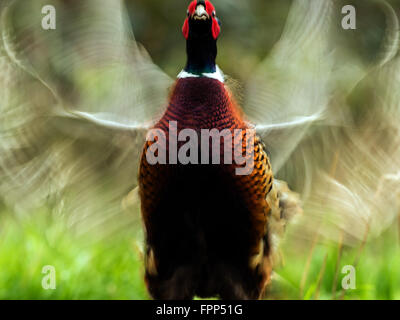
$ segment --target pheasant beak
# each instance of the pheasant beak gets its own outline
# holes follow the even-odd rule
[[[209,14],[207,12],[205,7],[201,4],[197,6],[195,11],[192,16],[193,19],[196,20],[206,20],[210,18]]]

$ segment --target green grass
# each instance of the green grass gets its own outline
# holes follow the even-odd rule
[[[276,270],[279,280],[273,283],[270,293],[272,298],[295,299],[354,299],[358,300],[368,299],[379,300],[383,299],[400,300],[400,247],[398,226],[394,225],[391,229],[386,231],[383,235],[375,239],[368,239],[364,247],[362,243],[354,248],[344,246],[339,259],[339,245],[334,243],[318,244],[312,250],[312,244],[299,250],[299,246],[294,246],[290,238],[286,240],[282,247],[286,259],[285,264]],[[342,268],[347,265],[355,266],[356,275],[356,289],[342,290],[342,279],[347,275],[342,273]],[[301,290],[301,284],[309,256],[311,257],[309,270],[306,276],[303,290]],[[325,268],[322,267],[326,258]]]
[[[46,218],[47,214],[36,214],[21,223],[3,213],[0,218],[1,227],[0,236],[0,299],[148,299],[142,279],[143,270],[142,263],[133,238],[122,236],[97,242],[84,241],[67,232],[62,223],[55,223]],[[41,269],[46,265],[51,265],[55,267],[56,273],[56,290],[44,290],[41,283],[44,276]]]
[[[18,220],[9,212],[1,212],[0,217],[0,299],[148,299],[143,280],[143,265],[134,237],[126,233],[103,240],[93,241],[84,240],[69,232],[62,221],[57,221],[45,212],[34,214],[28,218]],[[388,231],[378,239],[368,241],[361,251],[359,247],[353,248],[343,248],[342,256],[338,263],[338,244],[317,244],[311,254],[310,250],[311,244],[300,249],[289,236],[282,247],[285,263],[276,270],[276,274],[267,294],[267,299],[332,299],[335,274],[338,264],[339,271],[336,294],[336,298],[351,299],[400,299],[400,256],[398,232],[397,227],[393,225],[393,229]],[[359,252],[360,258],[356,270],[356,289],[345,291],[342,298],[341,283],[343,276],[340,271],[344,265],[353,265]],[[46,265],[53,265],[56,271],[56,290],[44,290],[41,285],[44,275],[41,268]],[[309,255],[312,257],[303,290],[300,286]],[[320,271],[326,261],[324,272]]]

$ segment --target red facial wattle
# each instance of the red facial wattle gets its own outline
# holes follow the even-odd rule
[[[205,5],[205,8],[209,16],[211,17],[212,21],[212,35],[215,40],[217,39],[220,33],[221,29],[218,21],[216,17],[215,16],[215,9],[213,5],[210,1],[206,0],[208,1],[204,1]],[[198,0],[193,0],[190,4],[188,8],[188,16],[185,20],[182,30],[185,39],[188,39],[189,35],[189,19],[194,13],[198,4]]]
[[[189,18],[186,18],[182,29],[182,32],[186,40],[188,39],[189,33]]]

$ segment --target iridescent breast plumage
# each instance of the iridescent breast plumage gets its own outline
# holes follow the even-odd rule
[[[226,298],[258,298],[264,288],[270,273],[269,246],[267,223],[269,208],[266,198],[272,187],[273,178],[270,163],[259,138],[255,137],[254,149],[254,168],[249,175],[235,175],[236,164],[199,164],[195,165],[169,164],[150,165],[146,158],[146,152],[152,143],[146,143],[142,157],[139,178],[142,212],[147,234],[146,277],[149,289],[153,296],[159,298],[190,298],[195,295],[206,296],[220,295]],[[218,80],[202,77],[180,79],[176,82],[167,110],[155,127],[169,135],[169,123],[175,121],[178,125],[178,135],[181,130],[189,128],[199,131],[203,129],[230,130],[234,136],[234,130],[242,130],[241,135],[246,136],[246,129],[250,129],[229,90]],[[246,154],[245,139],[241,139],[240,146],[232,139],[233,149]],[[177,278],[186,280],[186,292],[177,282]],[[220,279],[218,283],[213,283],[212,279]],[[211,152],[216,151],[211,144]],[[203,150],[199,149],[199,159]],[[227,288],[221,291],[220,286]],[[248,285],[244,285],[243,278]]]

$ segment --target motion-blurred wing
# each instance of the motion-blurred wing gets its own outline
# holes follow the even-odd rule
[[[257,124],[257,131],[264,140],[271,155],[272,166],[275,172],[279,170],[291,153],[301,140],[310,125],[324,116],[329,100],[328,84],[332,67],[329,55],[329,31],[331,23],[332,5],[330,1],[310,0],[312,1],[294,1],[288,17],[284,32],[270,55],[258,67],[247,88],[244,110],[250,121]]]
[[[398,61],[393,59],[398,49],[398,20],[388,3],[382,3],[382,8],[387,18],[387,28],[379,63],[376,67],[366,65],[356,56],[341,48],[335,48],[335,33],[338,27],[331,23],[335,12],[340,12],[340,8],[332,1],[294,1],[283,35],[271,54],[258,69],[248,88],[245,111],[251,121],[257,124],[257,128],[271,154],[272,167],[278,178],[288,182],[290,187],[300,193],[304,208],[304,214],[296,228],[300,237],[311,239],[317,233],[323,238],[353,244],[364,239],[366,235],[378,235],[391,223],[399,210],[399,141],[399,101]],[[363,78],[371,85],[360,94],[352,91]],[[358,98],[354,104],[347,103],[351,92]]]
[[[349,100],[349,106],[353,112],[354,119],[351,125],[339,127],[323,127],[308,137],[300,147],[301,153],[296,153],[293,160],[298,162],[298,171],[307,168],[308,178],[311,182],[305,208],[306,215],[300,225],[299,234],[318,234],[324,238],[336,241],[342,240],[348,244],[356,244],[370,236],[375,238],[391,225],[400,212],[400,90],[400,61],[398,57],[383,66],[373,71],[358,85]],[[290,165],[294,168],[294,162]]]
[[[0,197],[18,212],[22,213],[50,202],[57,212],[66,216],[70,225],[83,234],[89,229],[100,230],[103,235],[129,225],[137,217],[122,213],[121,206],[122,199],[136,186],[137,163],[144,141],[146,127],[155,119],[159,110],[165,106],[171,80],[154,65],[144,51],[140,49],[134,40],[128,19],[121,1],[52,1],[57,13],[56,30],[43,30],[42,25],[42,8],[49,3],[45,1],[11,1],[1,6],[0,77]]]

